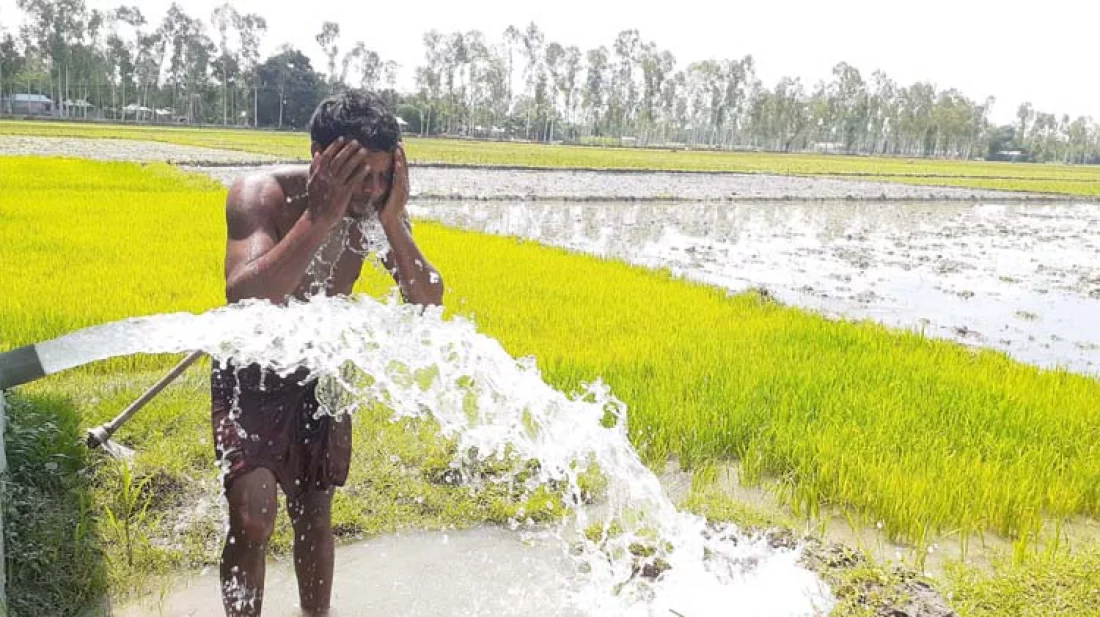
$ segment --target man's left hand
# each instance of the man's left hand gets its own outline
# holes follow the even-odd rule
[[[409,186],[408,165],[403,145],[399,144],[394,153],[393,178],[389,195],[379,214],[380,220],[383,226],[398,225],[404,225],[407,217],[406,206],[409,195]]]

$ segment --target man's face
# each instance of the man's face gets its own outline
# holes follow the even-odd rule
[[[378,212],[382,209],[388,196],[392,184],[393,158],[393,153],[369,151],[365,164],[370,167],[360,187],[354,195],[349,205],[348,214],[356,218],[361,218],[369,214],[372,208]]]
[[[357,218],[362,218],[368,215],[372,208],[378,212],[382,209],[388,196],[392,183],[393,161],[393,153],[369,151],[365,163],[370,168],[362,183],[353,194],[348,209],[348,215]],[[320,153],[323,149],[317,144],[313,144],[313,153]]]

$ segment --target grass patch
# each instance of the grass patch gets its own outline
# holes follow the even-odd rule
[[[481,329],[502,341],[513,355],[535,354],[549,382],[569,391],[601,375],[630,407],[630,436],[648,462],[661,463],[674,454],[687,466],[730,458],[741,461],[741,476],[751,481],[777,477],[788,501],[805,514],[815,514],[820,503],[846,504],[870,520],[883,520],[892,536],[919,541],[939,531],[991,531],[1026,539],[1046,516],[1100,515],[1100,461],[1088,451],[1100,436],[1100,418],[1092,412],[1100,385],[1095,379],[1024,366],[998,353],[975,350],[869,324],[839,323],[775,304],[751,293],[728,298],[723,291],[675,280],[670,276],[507,238],[484,237],[421,224],[420,233],[445,275],[461,310],[475,314]],[[448,259],[464,253],[476,238],[480,259]]]
[[[99,549],[99,524],[93,515],[94,499],[88,481],[89,457],[80,442],[80,415],[69,400],[50,392],[8,400],[8,423],[5,436],[9,466],[7,477],[0,487],[4,524],[8,609],[11,616],[59,615],[58,608],[68,609],[85,606],[96,601],[108,586],[107,566]]]
[[[1058,615],[1089,617],[1100,617],[1100,545],[1092,544],[1071,551],[1063,550],[1053,554],[1032,554],[1021,560],[1003,559],[994,564],[992,572],[958,565],[951,573],[947,587],[953,597],[956,609],[962,617],[1046,617]]]
[[[224,296],[224,283],[219,284],[224,265],[224,187],[201,176],[183,173],[165,164],[148,165],[56,159],[2,157],[0,163],[0,277],[5,283],[0,299],[0,350],[40,341],[90,325],[161,311],[200,311],[216,305]]]
[[[507,238],[491,237],[419,222],[415,234],[449,283],[448,310],[470,315],[514,355],[534,354],[549,383],[568,391],[601,376],[630,407],[630,437],[648,462],[660,465],[672,454],[690,467],[735,457],[748,481],[774,478],[798,513],[813,513],[822,504],[842,505],[871,520],[883,520],[891,534],[921,543],[942,530],[969,534],[989,529],[1026,542],[1045,517],[1100,516],[1100,463],[1091,444],[1100,443],[1100,381],[1024,366],[994,352],[980,352],[868,324],[838,323],[777,304],[757,294],[734,295],[651,271]],[[0,348],[58,336],[74,329],[124,317],[183,310],[198,311],[222,304],[223,188],[159,166],[0,158],[0,276],[15,283],[0,296]],[[66,583],[45,572],[15,581],[13,594],[64,594],[63,589],[97,589],[88,580],[125,592],[158,571],[216,560],[222,525],[209,425],[208,377],[198,365],[127,425],[120,437],[140,452],[129,472],[104,459],[73,460],[72,483],[49,489],[69,502],[67,520],[47,529],[84,529],[79,547],[59,532],[10,539],[15,551],[64,550],[87,556]],[[391,424],[381,408],[358,417],[352,480],[336,501],[336,526],[343,538],[365,537],[404,526],[429,527],[507,520],[525,497],[502,485],[473,494],[448,482],[441,467],[451,456],[429,423]],[[123,358],[47,379],[19,389],[29,427],[60,417],[69,423],[41,448],[45,455],[79,451],[80,429],[112,417],[179,358]],[[370,268],[357,290],[371,293],[386,289],[385,275]],[[10,529],[34,528],[32,509],[9,513]],[[33,455],[12,449],[12,465],[39,465]],[[14,490],[38,490],[33,473],[12,482]],[[282,516],[275,547],[285,550],[290,535]]]
[[[576,168],[629,170],[712,171],[806,175],[831,175],[892,182],[1012,190],[1024,190],[1086,196],[1100,195],[1100,166],[1076,166],[1056,164],[1023,164],[977,161],[958,161],[897,157],[881,157],[600,147],[422,138],[407,137],[408,154],[413,162],[549,168]],[[8,121],[0,121],[0,135],[134,139],[266,154],[296,160],[308,156],[309,139],[307,133],[230,129],[166,127],[59,122]]]

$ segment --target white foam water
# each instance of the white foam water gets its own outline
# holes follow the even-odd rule
[[[800,549],[772,548],[764,538],[746,535],[734,525],[711,526],[701,517],[678,511],[629,443],[626,430],[627,408],[602,381],[588,384],[582,392],[566,395],[544,382],[533,358],[512,358],[497,341],[478,332],[471,320],[444,317],[438,308],[422,310],[391,300],[319,296],[281,306],[253,300],[199,314],[179,313],[129,319],[84,330],[36,346],[48,374],[111,356],[203,350],[219,363],[259,364],[286,375],[305,365],[317,379],[323,413],[352,414],[362,405],[383,403],[393,409],[394,418],[431,418],[458,446],[454,472],[474,483],[472,466],[494,458],[538,462],[535,476],[522,480],[529,490],[552,485],[568,512],[560,524],[538,526],[528,519],[514,521],[513,528],[559,547],[573,569],[562,592],[579,615],[704,617],[722,615],[797,617],[827,614],[834,602],[827,585],[800,564]],[[581,475],[591,465],[597,465],[605,487],[593,504],[583,493]]]

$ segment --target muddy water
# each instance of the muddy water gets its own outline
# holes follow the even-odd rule
[[[629,204],[625,203],[436,202],[423,200],[409,208],[414,215],[477,231],[536,239],[546,244],[620,259],[650,267],[668,267],[678,275],[737,291],[762,285],[784,302],[836,316],[873,319],[884,324],[1003,351],[1024,362],[1093,374],[1100,372],[1100,214],[1099,204],[1012,204],[944,202],[822,202]]]
[[[552,616],[573,617],[563,602],[568,567],[559,551],[549,546],[526,542],[515,532],[486,528],[448,533],[420,533],[382,537],[371,541],[337,548],[332,617],[386,616],[449,617],[456,615],[483,616]],[[218,575],[215,567],[185,582],[173,581],[171,593],[113,610],[112,617],[189,617],[221,614]],[[268,562],[264,615],[272,617],[300,616],[295,573],[289,559]]]

